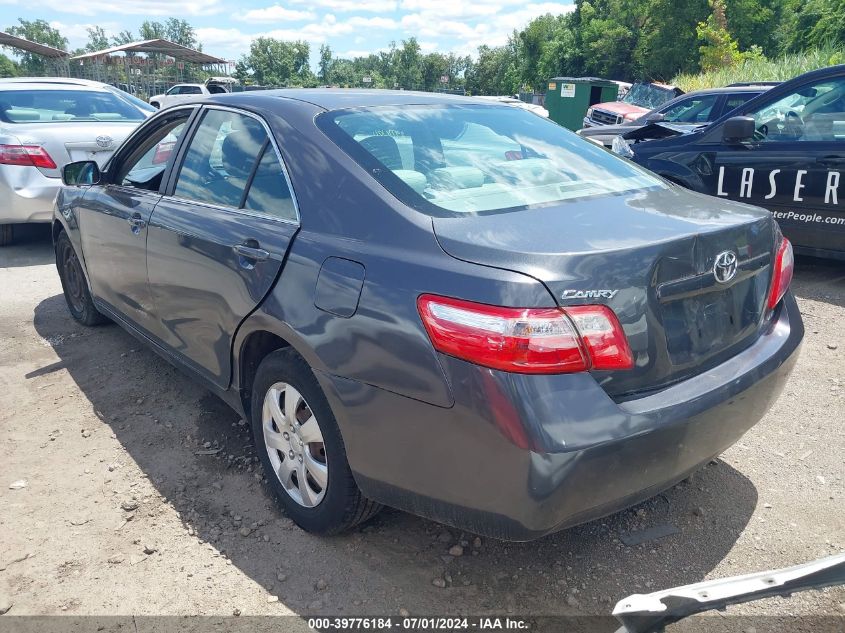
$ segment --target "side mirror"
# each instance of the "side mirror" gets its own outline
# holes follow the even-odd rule
[[[101,173],[98,164],[94,161],[77,161],[65,165],[62,170],[62,180],[65,185],[74,186],[84,186],[98,184],[101,179]]]
[[[754,118],[745,116],[737,116],[729,119],[724,122],[722,129],[722,138],[724,142],[734,144],[745,142],[753,139],[756,130]]]
[[[651,113],[646,116],[646,123],[658,123],[664,121],[665,117],[663,113],[655,112],[656,113]]]

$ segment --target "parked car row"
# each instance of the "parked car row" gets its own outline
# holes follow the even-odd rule
[[[800,253],[845,260],[845,191],[841,176],[845,170],[845,66],[836,66],[808,73],[763,92],[710,123],[682,125],[657,120],[622,133],[612,142],[615,151],[671,181],[690,189],[717,197],[761,206],[769,210]]]
[[[0,210],[0,247],[12,241],[14,224],[50,221],[57,192],[61,185],[61,168],[67,162],[92,159],[103,165],[126,137],[155,110],[146,103],[110,85],[78,79],[45,78],[16,78],[0,80],[0,197],[4,202]]]
[[[679,96],[634,119],[618,125],[593,125],[577,131],[581,136],[610,148],[614,139],[618,136],[653,123],[662,122],[694,127],[717,120],[725,114],[734,110],[746,102],[769,89],[772,84],[746,84],[697,91]]]
[[[670,487],[734,443],[764,415],[791,372],[804,331],[790,287],[793,267],[792,242],[819,235],[794,230],[784,238],[775,218],[802,203],[829,205],[828,218],[840,219],[838,143],[845,141],[845,67],[834,67],[776,86],[743,86],[691,96],[614,140],[612,153],[513,103],[403,91],[283,90],[192,97],[152,114],[112,88],[73,80],[0,82],[4,170],[23,169],[56,197],[52,220],[58,272],[71,316],[87,326],[112,319],[169,360],[188,371],[250,422],[269,483],[291,518],[307,530],[327,535],[351,528],[388,505],[479,533],[522,541],[611,513]],[[711,110],[726,111],[734,94],[749,99],[710,124]],[[680,125],[665,119],[678,104],[693,120]],[[825,227],[840,240],[845,222],[819,221]],[[692,193],[666,180],[702,190],[711,187],[714,197]],[[772,204],[775,214],[740,201]],[[126,141],[106,143],[121,131]]]

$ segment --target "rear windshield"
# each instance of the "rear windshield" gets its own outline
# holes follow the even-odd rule
[[[409,206],[432,215],[456,215],[511,210],[597,195],[614,194],[664,185],[643,170],[544,118],[518,108],[493,105],[468,106],[424,106],[378,107],[328,112],[319,118],[320,127],[357,162],[366,169],[394,195]]]
[[[0,93],[0,120],[6,123],[31,123],[95,121],[143,121],[146,117],[140,110],[115,94],[107,91],[65,90],[5,90]]]

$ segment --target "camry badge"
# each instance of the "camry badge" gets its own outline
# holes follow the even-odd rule
[[[618,290],[604,289],[596,289],[582,290],[570,289],[562,291],[561,298],[564,299],[601,298],[609,300],[613,298],[618,292]]]
[[[717,282],[724,284],[729,282],[736,276],[737,270],[737,255],[732,251],[723,251],[716,256],[713,271],[714,276]]]
[[[114,143],[113,139],[109,136],[105,135],[97,136],[95,140],[97,145],[101,148],[105,149],[111,147]]]

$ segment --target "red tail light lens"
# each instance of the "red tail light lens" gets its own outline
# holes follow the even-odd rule
[[[171,155],[175,146],[175,141],[161,141],[156,147],[152,161],[152,164],[157,164],[155,165],[166,163]]]
[[[44,148],[37,145],[14,145],[0,144],[0,164],[8,165],[29,166],[39,167],[49,169],[56,169],[56,164]]]
[[[768,308],[771,309],[775,308],[787,291],[792,280],[794,268],[794,258],[792,245],[787,238],[782,238],[774,260],[772,283],[768,303]]]
[[[432,295],[421,295],[418,300],[418,307],[422,320],[435,348],[441,352],[484,366],[516,373],[546,374],[579,372],[591,369],[626,369],[633,366],[633,359],[626,338],[614,313],[605,306],[580,306],[562,309],[505,308]]]

